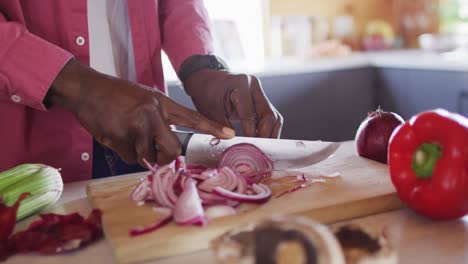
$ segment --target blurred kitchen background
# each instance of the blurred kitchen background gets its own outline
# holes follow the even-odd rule
[[[225,59],[234,71],[254,74],[259,76],[267,93],[275,106],[282,112],[286,120],[283,136],[287,138],[341,140],[352,139],[358,124],[365,117],[365,113],[380,105],[386,110],[397,112],[406,118],[420,111],[438,107],[468,115],[468,0],[234,0],[204,0],[212,19],[216,53]],[[189,98],[176,88],[176,76],[166,58],[164,63],[170,95],[180,102],[192,107]]]

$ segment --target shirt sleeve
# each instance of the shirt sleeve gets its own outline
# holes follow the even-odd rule
[[[192,55],[199,54],[203,55],[213,53],[213,43],[211,34],[209,17],[202,0],[160,0],[160,20],[162,31],[162,46],[169,58],[177,74],[181,65],[186,59]]]
[[[36,36],[28,31],[24,25],[16,22],[7,21],[0,11],[0,100],[6,100],[11,102],[25,105],[40,110],[46,110],[43,100],[48,90],[58,74],[72,56],[69,52]]]

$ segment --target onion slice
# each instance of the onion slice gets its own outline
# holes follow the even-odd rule
[[[140,227],[134,228],[129,231],[129,235],[132,236],[137,236],[152,232],[164,226],[169,223],[172,219],[173,218],[172,214],[170,214],[163,217],[153,224],[149,226],[145,227]]]
[[[236,173],[229,168],[227,167],[223,167],[219,172],[215,170],[213,174],[209,178],[198,185],[199,189],[207,192],[211,192],[215,187],[221,187],[230,191],[234,190],[238,185],[239,177]],[[209,171],[210,170],[206,170],[205,172]]]
[[[226,203],[226,199],[215,194],[206,192],[199,190],[199,195],[202,200],[202,204],[207,205],[219,204]]]
[[[259,148],[254,145],[246,143],[239,143],[231,146],[224,151],[221,156],[218,162],[218,168],[229,167],[240,174],[248,173],[254,171],[265,171],[270,172],[273,168],[273,163]]]
[[[136,202],[140,202],[146,200],[150,196],[152,196],[151,191],[151,183],[146,179],[148,178],[144,178],[136,187],[133,191],[131,195],[131,199]]]
[[[262,184],[254,184],[253,183],[252,188],[255,193],[256,194],[241,194],[227,190],[221,187],[215,187],[212,192],[220,196],[231,200],[243,202],[258,203],[263,203],[269,200],[272,194],[271,191],[266,185]]]
[[[199,224],[203,225],[205,222],[204,213],[201,201],[196,186],[196,182],[192,179],[188,178],[184,183],[184,188],[175,205],[174,214],[174,219],[177,224],[184,225],[195,224]]]

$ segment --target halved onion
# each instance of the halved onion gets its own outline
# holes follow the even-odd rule
[[[240,174],[248,173],[254,171],[265,171],[270,172],[273,168],[273,163],[259,148],[254,145],[246,143],[241,143],[232,146],[226,149],[222,154],[218,162],[218,168],[229,167],[234,170]]]

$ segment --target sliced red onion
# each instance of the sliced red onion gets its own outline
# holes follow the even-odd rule
[[[175,205],[170,201],[170,200],[167,195],[166,190],[167,186],[171,184],[168,180],[173,171],[170,165],[165,165],[158,169],[154,175],[153,186],[153,193],[155,197],[155,199],[160,205],[171,208]]]
[[[251,144],[245,143],[241,143],[232,146],[226,149],[222,154],[218,162],[218,168],[229,167],[237,172],[241,174],[250,172],[255,171],[271,171],[273,167],[272,161],[259,149],[255,146]]]
[[[172,219],[173,218],[172,214],[168,215],[163,217],[153,224],[149,226],[145,227],[140,227],[134,228],[129,231],[129,235],[133,237],[133,236],[137,236],[149,233],[154,231],[164,226],[169,223]]]
[[[257,182],[262,180],[271,176],[272,172],[273,171],[252,171],[250,172],[249,172],[241,174],[247,181],[249,184],[250,185]]]
[[[152,172],[155,173],[159,166],[156,164],[152,165],[144,158],[143,157],[143,162],[146,168]]]
[[[168,171],[162,178],[162,184],[161,189],[163,190],[164,194],[164,198],[167,198],[167,203],[168,201],[171,205],[172,208],[174,206],[177,199],[177,198],[174,192],[173,182],[174,184],[174,178],[176,174],[171,171]]]
[[[208,217],[213,218],[230,215],[236,213],[234,208],[243,202],[262,203],[268,200],[271,196],[271,191],[265,184],[255,184],[251,177],[257,178],[266,174],[270,175],[272,166],[271,161],[257,148],[253,145],[247,144],[239,144],[227,149],[219,163],[219,169],[211,169],[197,165],[186,165],[182,156],[178,158],[170,164],[163,166],[152,166],[144,159],[146,167],[153,172],[141,181],[132,193],[132,198],[136,201],[144,201],[152,197],[161,207],[154,208],[155,212],[165,215],[159,221],[147,227],[134,228],[130,232],[131,236],[144,234],[155,230],[173,220],[180,225],[206,225],[207,219],[202,205],[212,205],[207,208]],[[246,175],[240,175],[235,171],[246,172]],[[221,166],[224,162],[232,166]],[[236,156],[237,160],[232,160],[232,155]]]
[[[187,164],[186,166],[186,170],[200,170],[205,171],[203,170],[209,169],[205,166],[201,165]]]
[[[205,176],[200,175],[202,174],[189,174],[187,173],[183,175],[186,177],[188,177],[186,176],[193,178],[193,179],[201,182],[207,179],[207,177]]]
[[[257,203],[261,203],[265,202],[269,200],[271,196],[271,191],[266,185],[262,184],[254,184],[253,183],[252,188],[255,193],[255,194],[248,195],[250,194],[240,194],[235,192],[229,191],[221,187],[216,187],[213,189],[213,193],[225,198],[236,201],[244,202]]]
[[[170,180],[169,178],[168,181],[169,183],[165,186],[166,188],[166,194],[168,198],[174,206],[178,198],[178,195],[176,194],[176,190],[179,189],[178,186],[175,186],[179,180],[183,172],[182,169],[174,173],[173,172],[170,176]]]
[[[180,171],[178,170],[183,169],[185,168],[185,158],[182,156],[178,156],[174,162],[175,163],[174,166],[176,171]]]
[[[237,187],[238,183],[238,178],[239,178],[235,172],[230,169],[226,167],[223,167],[219,172],[211,174],[212,176],[198,185],[199,189],[207,192],[211,192],[215,187],[221,187],[230,191],[234,190]],[[216,169],[211,171],[216,172]]]
[[[207,220],[205,216],[204,215],[202,216],[197,216],[186,222],[180,223],[177,224],[181,225],[188,225],[205,226],[207,224]]]
[[[237,213],[235,209],[233,207],[226,205],[214,205],[216,206],[211,206],[206,209],[205,212],[206,216],[210,219],[213,219],[226,216],[233,215]]]
[[[204,213],[201,201],[196,186],[196,182],[192,179],[187,179],[184,184],[183,192],[181,194],[175,205],[174,214],[174,219],[177,224],[185,225],[190,224],[204,224]]]
[[[131,195],[131,199],[136,202],[140,202],[148,199],[146,198],[149,196],[150,196],[151,191],[150,187],[150,183],[145,177],[136,187],[133,191]]]
[[[219,169],[205,169],[204,171],[200,173],[200,176],[205,178],[206,179],[212,178],[213,177],[218,176],[219,171],[217,170]]]
[[[231,200],[226,200],[226,204],[229,206],[234,207],[232,208],[237,208],[241,203],[242,202]]]
[[[215,194],[206,192],[199,190],[198,190],[200,198],[202,199],[202,204],[207,205],[219,204],[226,203],[226,199]]]
[[[248,186],[247,182],[245,178],[241,176],[238,176],[238,181],[237,190],[236,188],[237,193],[244,194],[246,191],[248,187]]]

